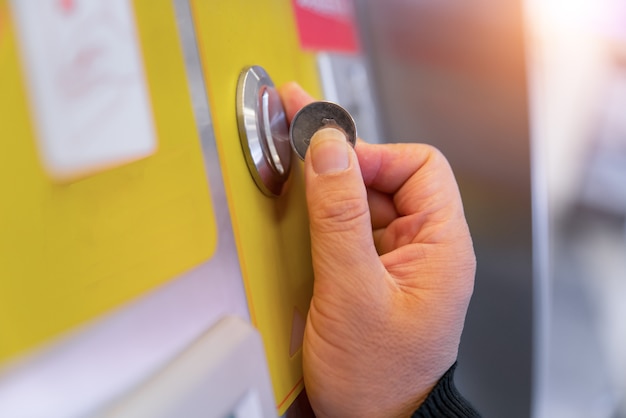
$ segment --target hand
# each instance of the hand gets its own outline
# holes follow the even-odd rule
[[[456,360],[459,342],[472,289],[475,271],[475,256],[458,189],[452,172],[444,156],[431,146],[420,144],[371,145],[361,141],[352,149],[341,132],[331,127],[315,133],[305,159],[305,183],[310,222],[313,266],[315,279],[313,295],[307,319],[303,350],[304,382],[311,404],[318,417],[378,417],[409,416],[422,403],[439,379]],[[313,99],[294,83],[290,83],[279,89],[289,119]]]

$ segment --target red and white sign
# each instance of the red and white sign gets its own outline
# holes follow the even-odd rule
[[[353,0],[292,0],[299,36],[301,48],[307,50],[345,52],[353,53],[358,52],[359,46],[354,9]]]

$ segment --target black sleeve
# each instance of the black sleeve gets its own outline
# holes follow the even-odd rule
[[[412,414],[411,418],[433,418],[437,417],[464,418],[469,418],[480,417],[480,415],[472,406],[458,391],[453,381],[456,362],[442,377],[419,409]]]

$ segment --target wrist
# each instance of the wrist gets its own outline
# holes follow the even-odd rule
[[[411,416],[411,418],[429,418],[434,417],[467,418],[480,417],[480,415],[473,407],[460,393],[457,389],[454,383],[454,373],[457,363],[455,362],[442,377],[415,412]]]

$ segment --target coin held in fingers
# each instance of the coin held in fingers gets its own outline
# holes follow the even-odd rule
[[[348,142],[354,147],[356,144],[357,135],[355,122],[350,114],[342,107],[334,103],[325,101],[317,101],[309,104],[298,111],[292,120],[289,134],[292,147],[300,159],[304,160],[312,136],[319,130],[325,128],[334,128],[343,132]]]

